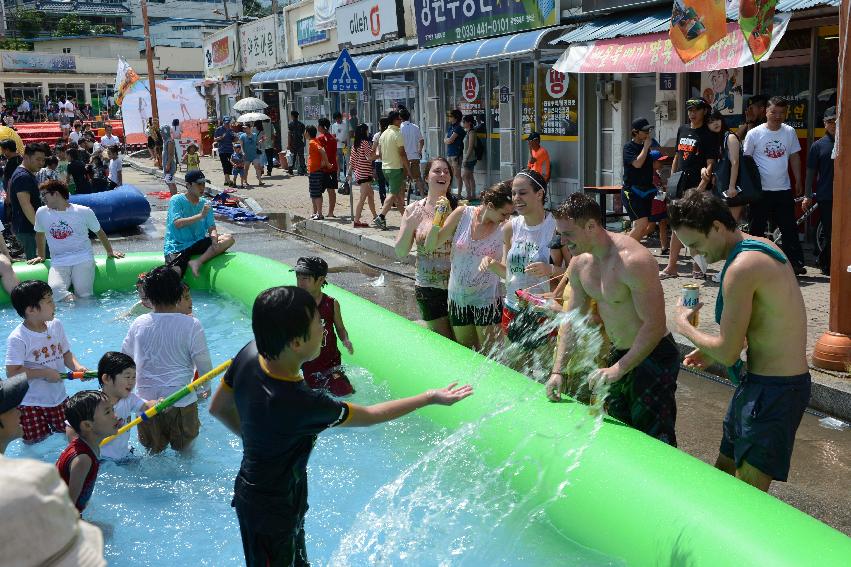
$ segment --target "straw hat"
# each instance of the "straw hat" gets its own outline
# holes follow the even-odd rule
[[[48,565],[52,567],[103,567],[107,564],[103,557],[103,539],[100,529],[80,519],[78,512],[70,500],[67,487],[54,466],[30,459],[11,459],[0,456],[0,486],[4,487],[0,494],[0,548],[2,555],[2,564],[6,567],[30,567]]]

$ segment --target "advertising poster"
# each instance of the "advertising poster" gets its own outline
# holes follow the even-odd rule
[[[9,71],[15,70],[20,71],[76,71],[76,60],[74,55],[62,54],[48,54],[18,51],[2,52],[2,66],[4,70]]]
[[[234,30],[231,29],[215,33],[204,39],[203,43],[205,67],[206,70],[216,69],[233,65],[235,61],[234,55],[236,38]]]
[[[743,91],[742,87],[743,71],[740,67],[733,69],[722,69],[701,73],[701,97],[710,104],[712,112],[717,111],[728,116],[736,116],[741,115],[743,108]]]
[[[189,80],[172,80],[156,81],[157,99],[160,125],[171,124],[175,118],[180,120],[183,137],[200,141],[201,133],[201,123],[208,118],[205,100],[194,87],[195,79]],[[137,81],[125,95],[121,108],[125,132],[128,144],[138,144],[146,142],[145,128],[151,115],[150,95],[142,81]]]
[[[369,44],[399,37],[400,23],[395,0],[361,0],[339,7],[336,12],[337,24],[337,41],[339,47],[349,47]]]
[[[276,67],[276,20],[274,15],[240,26],[240,50],[241,62],[243,71],[250,72],[260,71]]]
[[[774,24],[774,16],[777,0],[741,0],[739,6],[739,24],[743,35],[749,47],[755,61],[760,61],[767,53],[771,43]]]
[[[430,47],[448,43],[472,40],[493,36],[519,32],[558,24],[560,20],[560,0],[463,0],[414,0],[414,8],[419,47]]]
[[[674,48],[682,61],[687,63],[702,54],[726,35],[726,5],[725,0],[674,0],[669,35]]]

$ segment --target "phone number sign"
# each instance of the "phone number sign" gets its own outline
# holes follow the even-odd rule
[[[422,47],[431,47],[443,44],[480,39],[486,37],[524,31],[558,24],[560,19],[559,0],[414,0],[414,6],[417,23],[418,45]]]

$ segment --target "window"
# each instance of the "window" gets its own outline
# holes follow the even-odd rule
[[[62,51],[63,54],[70,54],[72,52],[71,49],[72,48],[63,48]]]

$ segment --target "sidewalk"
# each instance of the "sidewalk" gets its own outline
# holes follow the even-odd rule
[[[275,169],[271,177],[262,177],[267,186],[237,190],[237,195],[245,200],[247,206],[271,215],[286,215],[290,222],[297,222],[304,230],[378,254],[395,260],[394,245],[401,217],[395,210],[387,215],[388,230],[384,231],[372,228],[354,229],[349,218],[349,196],[337,195],[336,218],[319,221],[309,220],[312,210],[307,190],[307,176],[288,176],[285,171]],[[817,269],[809,268],[809,274],[799,279],[808,314],[807,351],[810,356],[815,343],[828,326],[829,304],[829,278],[820,275]],[[851,377],[847,374],[839,374],[812,370],[814,382],[811,406],[846,420],[851,420]],[[697,283],[701,284],[700,299],[705,305],[700,315],[699,329],[717,334],[718,328],[713,316],[718,285],[710,280],[703,281],[691,279],[689,264],[682,260],[679,265],[680,277],[662,281],[666,299],[666,312],[668,320],[672,322],[684,283]],[[201,167],[214,189],[223,187],[224,178],[219,160],[206,157],[201,159]],[[125,159],[125,163],[140,166],[141,170],[153,171],[151,159]],[[691,346],[683,337],[674,335],[682,351],[691,351]],[[659,249],[651,249],[662,269],[667,263],[667,257],[658,254]],[[710,266],[709,275],[719,271],[721,263]],[[365,210],[361,221],[370,222],[372,216]],[[322,213],[328,213],[327,193]],[[251,171],[249,179],[252,184],[256,179]],[[377,208],[380,202],[376,191],[375,199]],[[353,195],[357,199],[357,187]]]

